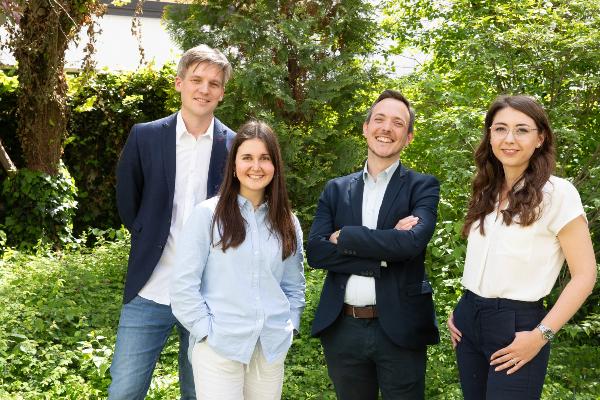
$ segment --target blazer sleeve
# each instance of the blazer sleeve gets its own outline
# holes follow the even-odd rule
[[[320,269],[325,269],[332,272],[375,277],[380,277],[381,260],[375,260],[356,255],[349,255],[341,254],[338,250],[338,246],[330,242],[329,238],[332,233],[336,231],[334,221],[334,209],[338,206],[337,202],[332,199],[333,186],[330,181],[325,188],[319,199],[316,212],[309,235],[306,251],[308,264],[313,268]]]
[[[418,224],[409,230],[385,229],[370,229],[364,226],[346,226],[341,230],[338,240],[337,251],[341,254],[350,252],[358,257],[362,257],[390,262],[402,262],[413,258],[424,251],[433,234],[437,218],[437,207],[439,200],[439,182],[432,176],[424,175],[424,179],[413,187],[412,197],[413,201],[410,210],[411,214],[419,218]]]
[[[140,205],[144,183],[144,178],[141,163],[138,139],[139,134],[138,125],[134,125],[129,135],[118,162],[117,169],[116,195],[118,212],[123,223],[131,232],[132,225],[137,215]]]

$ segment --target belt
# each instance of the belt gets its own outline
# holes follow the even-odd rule
[[[363,319],[373,319],[378,317],[377,309],[375,305],[359,307],[360,306],[353,306],[348,304],[344,304],[343,309],[343,313],[354,318]]]

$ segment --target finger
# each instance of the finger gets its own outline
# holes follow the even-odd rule
[[[510,353],[510,351],[509,347],[506,347],[499,350],[492,354],[492,355],[490,358],[491,362],[492,361],[497,358],[501,357]]]
[[[511,359],[505,362],[500,365],[498,365],[495,369],[496,372],[508,369],[513,367],[516,365],[516,361]]]
[[[514,366],[507,371],[507,376],[516,372],[526,364],[527,362],[523,360],[521,360],[515,364],[514,365]]]
[[[516,362],[517,358],[514,354],[509,353],[491,360],[490,365],[496,365],[501,364],[507,362]]]
[[[460,339],[462,336],[462,332],[455,326],[453,318],[453,314],[451,313],[447,321],[447,325],[449,329],[450,332],[456,334]]]
[[[418,217],[412,216],[412,215],[401,219],[397,222],[396,226],[403,226],[409,224],[416,224],[414,223],[418,222]]]
[[[395,229],[400,230],[408,230],[410,229],[416,225],[418,221],[408,221],[406,222],[399,222],[395,227]]]

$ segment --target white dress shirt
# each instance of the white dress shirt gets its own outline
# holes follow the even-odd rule
[[[363,173],[364,186],[362,206],[362,225],[372,229],[377,229],[377,224],[379,212],[389,181],[399,165],[399,161],[397,161],[380,173],[374,178],[369,174],[366,162]],[[344,302],[351,305],[359,306],[376,305],[375,278],[356,275],[351,275],[347,281]]]
[[[501,216],[496,217],[496,211],[487,215],[484,222],[485,236],[480,234],[478,221],[474,223],[469,234],[465,265],[462,281],[465,288],[483,297],[492,298],[504,298],[525,301],[536,301],[547,295],[554,285],[565,259],[557,235],[564,226],[581,215],[585,218],[585,214],[580,197],[575,187],[568,180],[551,176],[543,189],[544,196],[539,217],[531,226],[523,227],[513,222],[510,226],[505,225]]]
[[[206,132],[197,138],[188,132],[180,112],[177,116],[176,131],[176,166],[174,196],[170,232],[164,249],[160,259],[148,281],[138,294],[142,297],[166,305],[170,304],[169,288],[170,284],[170,278],[175,260],[175,245],[185,222],[196,205],[205,200],[207,195],[207,183],[212,146],[214,126],[214,117]]]

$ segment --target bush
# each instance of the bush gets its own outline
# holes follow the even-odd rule
[[[85,76],[73,78],[69,80],[71,116],[68,127],[69,135],[65,145],[64,159],[77,183],[79,207],[74,220],[75,230],[78,234],[90,227],[103,229],[110,228],[118,228],[121,224],[117,211],[115,197],[115,172],[118,159],[131,128],[135,123],[150,121],[169,115],[178,109],[173,82],[175,73],[171,65],[167,65],[160,70],[142,69],[134,73],[101,73],[91,77]]]
[[[72,229],[73,225],[72,221],[77,203],[75,199],[77,192],[74,182],[66,168],[61,164],[59,171],[59,175],[54,177],[44,173],[22,169],[16,174],[8,178],[3,183],[1,191],[6,203],[4,227],[8,235],[8,244],[25,248],[32,248],[38,244],[62,247],[74,241]]]
[[[33,399],[105,399],[110,378],[108,370],[113,352],[120,309],[129,242],[125,231],[96,232],[101,235],[95,248],[44,255],[29,255],[9,249],[0,260],[0,295],[3,300],[0,317],[0,398]],[[310,329],[325,274],[322,270],[307,269],[307,306],[302,317],[300,336],[296,337],[286,360],[283,400],[336,399],[328,376],[319,340],[310,337]],[[561,333],[553,347],[549,369],[542,400],[592,400],[600,397],[600,347],[593,345],[582,345]],[[447,331],[442,327],[442,343],[429,348],[425,399],[430,400],[457,400],[462,399],[454,357]],[[175,333],[168,341],[157,366],[147,399],[175,399],[179,394],[177,368],[178,345]],[[438,290],[436,297],[439,312],[454,301],[452,292]],[[114,236],[115,242],[105,242],[102,236]]]

